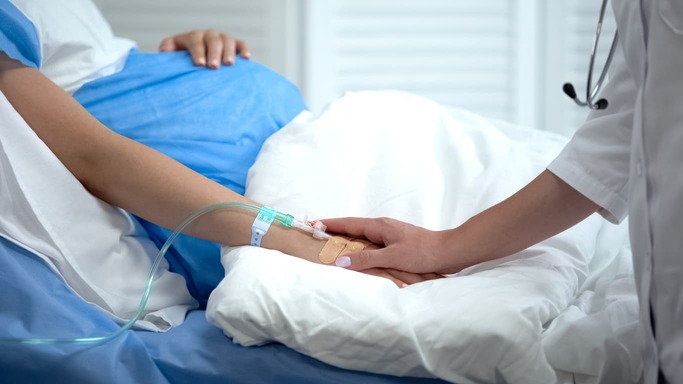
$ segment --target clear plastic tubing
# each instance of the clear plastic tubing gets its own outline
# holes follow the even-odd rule
[[[221,209],[238,208],[258,212],[262,207],[249,204],[229,202],[225,202],[208,206],[195,212],[181,223],[172,233],[160,249],[152,265],[144,292],[137,309],[132,318],[117,330],[106,336],[67,339],[53,338],[0,338],[0,344],[90,344],[103,343],[116,338],[133,327],[135,323],[142,315],[150,294],[155,274],[168,249],[187,226],[200,217],[208,213]],[[278,222],[283,226],[287,228],[294,227],[319,236],[323,238],[328,235],[324,233],[324,228],[321,236],[320,231],[301,221],[295,218],[291,215],[275,211],[274,221]]]

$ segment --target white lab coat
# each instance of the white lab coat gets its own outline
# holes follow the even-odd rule
[[[659,369],[670,383],[683,383],[683,0],[612,0],[620,36],[620,51],[615,58],[610,81],[602,95],[610,102],[607,110],[593,112],[568,145],[548,169],[601,206],[601,214],[611,221],[621,221],[628,213],[636,279],[640,305],[640,335],[642,339],[643,377],[630,377],[632,381],[641,380],[647,383],[657,383]]]

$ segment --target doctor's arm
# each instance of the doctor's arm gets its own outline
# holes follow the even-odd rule
[[[386,247],[379,249],[365,250],[337,260],[337,265],[356,270],[374,267],[388,267],[418,273],[436,272],[445,274],[457,272],[467,267],[486,261],[497,259],[517,252],[561,232],[583,220],[599,208],[596,204],[546,169],[529,184],[511,197],[474,216],[462,225],[453,229],[442,231],[432,231],[395,220],[383,218],[376,219],[346,218],[323,220],[329,231],[365,238]]]
[[[365,250],[337,260],[337,265],[356,270],[372,267],[396,268],[417,273],[435,272],[453,273],[473,265],[513,254],[568,229],[596,211],[616,222],[624,218],[627,196],[623,196],[629,177],[630,142],[632,134],[633,106],[638,93],[635,82],[627,66],[621,49],[617,49],[610,73],[610,80],[601,96],[609,100],[608,110],[591,111],[587,121],[578,130],[561,155],[563,159],[558,163],[554,162],[535,179],[515,194],[471,218],[459,227],[443,231],[432,231],[390,219],[371,219],[349,218],[323,220],[330,231],[366,238],[385,247],[377,250]],[[581,193],[563,180],[582,186]]]

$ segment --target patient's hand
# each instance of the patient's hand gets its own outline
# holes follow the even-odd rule
[[[248,44],[241,40],[235,39],[229,35],[212,29],[206,30],[196,30],[166,38],[160,43],[159,52],[166,52],[186,50],[190,52],[194,63],[198,66],[206,66],[213,69],[219,68],[221,64],[228,65],[234,64],[236,53],[247,60],[250,56],[250,52]]]
[[[396,284],[399,288],[403,288],[409,285],[426,281],[443,278],[445,276],[434,273],[419,274],[386,268],[371,268],[359,272],[375,276],[387,278]]]

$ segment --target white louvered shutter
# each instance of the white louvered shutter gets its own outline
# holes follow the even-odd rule
[[[426,96],[445,105],[465,108],[484,115],[533,127],[569,134],[584,120],[588,110],[577,106],[562,92],[562,85],[568,81],[573,82],[580,95],[584,95],[588,64],[601,0],[554,1],[532,0],[421,0],[309,0],[308,5],[305,91],[313,108],[319,108],[347,91],[370,89],[400,89]],[[615,29],[611,8],[609,6],[595,70],[599,75]]]
[[[463,107],[498,118],[509,119],[513,113],[511,74],[514,70],[510,58],[514,44],[512,3],[505,0],[467,1],[437,0],[418,1],[408,0],[342,0],[314,1],[308,2],[307,64],[308,76],[304,85],[313,109],[317,109],[347,91],[381,89],[399,89],[423,95],[445,105]]]

